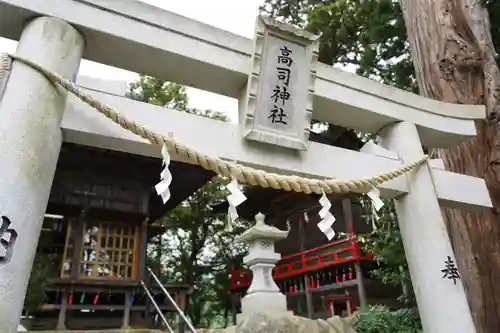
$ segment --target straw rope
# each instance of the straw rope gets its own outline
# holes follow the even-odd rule
[[[385,182],[396,178],[426,163],[430,156],[425,155],[420,159],[412,163],[386,173],[362,179],[344,181],[332,179],[313,179],[296,176],[271,173],[225,161],[217,157],[211,157],[196,151],[177,141],[173,138],[164,136],[154,132],[139,124],[121,115],[110,107],[96,100],[79,88],[72,82],[53,72],[47,70],[31,60],[13,54],[2,54],[0,58],[0,80],[4,77],[9,69],[8,57],[21,62],[33,68],[45,76],[52,82],[61,86],[76,96],[81,100],[123,128],[147,140],[153,144],[165,145],[170,153],[174,153],[186,159],[191,163],[202,167],[224,177],[235,177],[239,182],[243,182],[251,185],[288,191],[301,192],[308,194],[314,193],[318,194],[327,193],[347,193],[353,191],[362,192],[378,186]]]

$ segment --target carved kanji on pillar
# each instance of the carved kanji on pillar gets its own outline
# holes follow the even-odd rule
[[[6,262],[10,261],[14,248],[15,243],[18,236],[17,230],[10,228],[11,222],[9,218],[5,216],[1,216],[0,235],[0,264],[6,263]]]

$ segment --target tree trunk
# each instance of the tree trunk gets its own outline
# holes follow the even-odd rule
[[[498,214],[500,205],[500,132],[499,128],[500,114],[500,75],[496,62],[496,55],[491,38],[488,13],[479,0],[402,0],[401,2],[412,52],[414,64],[421,95],[443,101],[461,104],[485,104],[487,109],[487,118],[476,125],[478,134],[475,138],[452,149],[438,151],[439,157],[443,159],[448,170],[485,178],[495,209],[490,212],[475,214],[447,209],[443,211],[475,323],[478,333],[497,333],[500,325],[500,218]]]

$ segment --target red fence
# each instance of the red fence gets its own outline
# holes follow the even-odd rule
[[[363,255],[360,250],[360,246],[356,241],[352,233],[348,239],[340,240],[309,250],[284,257],[279,261],[277,265],[273,270],[273,277],[275,281],[286,279],[317,271],[324,268],[347,263],[363,260],[373,260],[372,254]],[[246,269],[233,269],[230,276],[230,290],[235,290],[249,287],[252,279],[252,274],[250,270]]]

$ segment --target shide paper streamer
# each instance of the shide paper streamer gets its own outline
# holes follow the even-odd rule
[[[380,198],[380,192],[377,188],[373,187],[367,194],[367,196],[371,199],[372,203],[372,224],[373,230],[377,230],[376,224],[375,222],[379,220],[379,217],[378,213],[380,210],[384,205],[383,201]]]
[[[171,161],[169,153],[166,146],[167,145],[163,145],[161,152],[163,157],[163,164],[164,168],[160,175],[161,180],[155,187],[157,194],[160,195],[164,204],[170,199],[171,195],[169,188],[172,181],[172,176],[169,170],[170,161]]]
[[[246,197],[240,189],[237,180],[233,177],[230,183],[227,184],[226,187],[230,193],[227,197],[227,200],[229,204],[228,213],[228,222],[226,227],[227,231],[233,231],[232,225],[236,220],[239,216],[237,211],[237,207],[247,199]]]
[[[336,220],[334,216],[330,213],[331,203],[324,192],[319,201],[319,202],[322,207],[323,208],[319,211],[319,215],[322,219],[317,225],[321,231],[325,234],[329,241],[335,236],[335,232],[332,227],[332,226]]]

